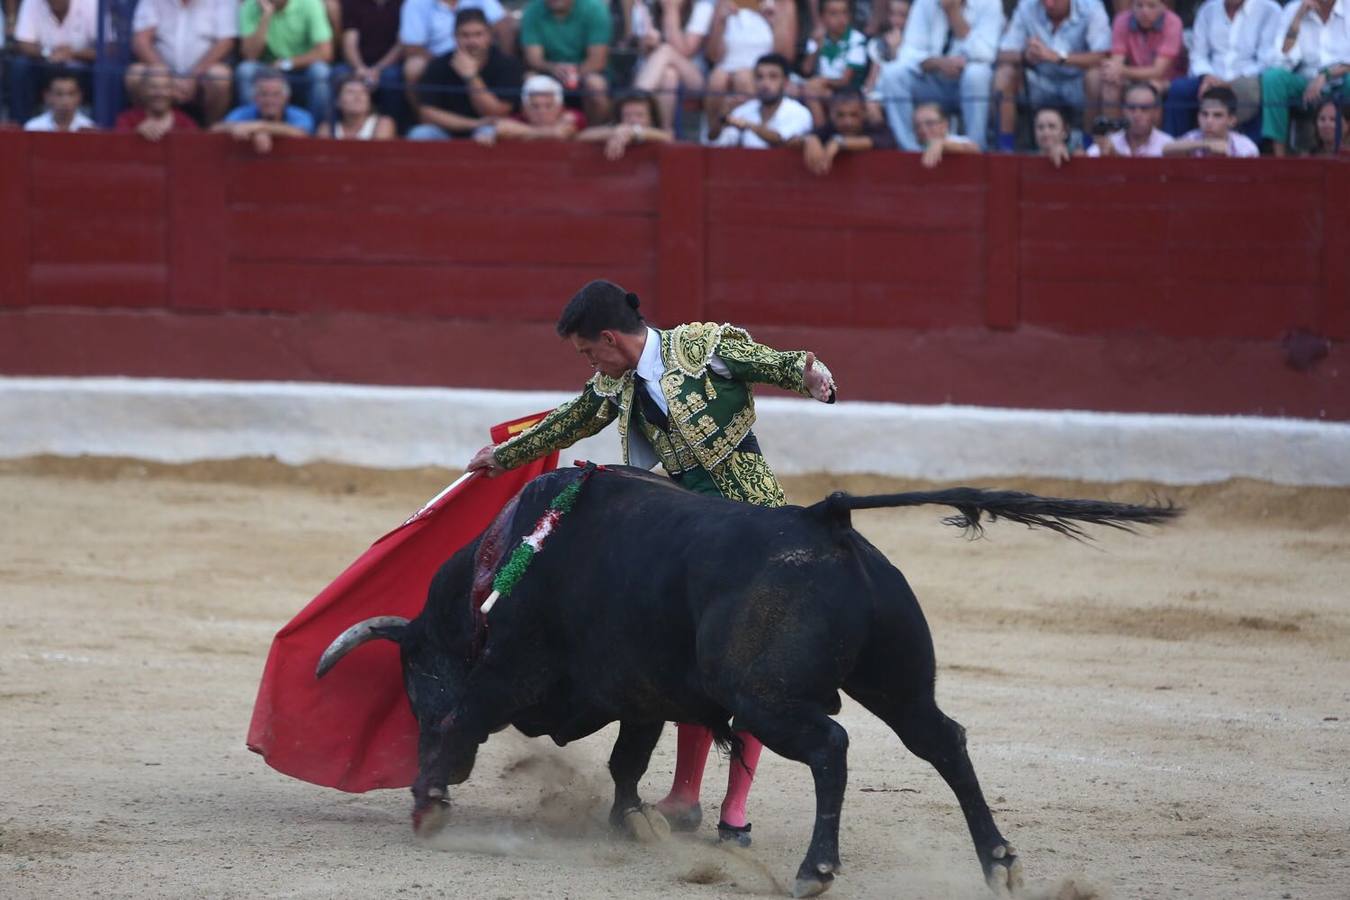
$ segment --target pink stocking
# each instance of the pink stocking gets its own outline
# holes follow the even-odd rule
[[[677,728],[677,754],[674,781],[670,794],[657,805],[664,808],[693,806],[699,802],[701,784],[708,755],[712,742],[712,734],[707,728],[697,725],[680,723]]]
[[[760,741],[747,732],[742,731],[736,733],[743,743],[742,759],[731,759],[727,792],[721,808],[721,822],[734,827],[742,827],[746,825],[746,804],[763,746]]]

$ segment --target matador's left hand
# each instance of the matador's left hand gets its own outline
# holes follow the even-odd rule
[[[821,402],[831,402],[836,396],[836,387],[832,378],[823,367],[817,367],[815,357],[812,352],[807,352],[804,363],[803,381],[812,397]]]

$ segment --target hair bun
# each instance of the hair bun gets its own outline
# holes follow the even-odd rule
[[[628,305],[635,311],[639,309],[640,302],[638,295],[632,292],[626,292],[625,299]]]

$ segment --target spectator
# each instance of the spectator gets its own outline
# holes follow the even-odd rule
[[[583,142],[604,142],[606,159],[615,161],[623,157],[628,146],[634,143],[668,143],[674,140],[674,132],[659,125],[659,111],[656,98],[648,92],[635,91],[622,96],[616,104],[617,122],[611,125],[586,128],[576,136],[576,140]]]
[[[45,132],[73,132],[85,130],[97,130],[94,122],[78,110],[82,102],[82,91],[75,73],[57,68],[50,71],[43,94],[47,111],[25,123],[23,130]]]
[[[880,0],[875,4],[870,0],[850,0],[850,24],[852,28],[866,35],[878,33],[880,21],[883,15],[886,0]],[[806,13],[806,24],[813,29],[819,25],[822,16],[823,0],[805,0],[797,5],[803,8]]]
[[[1163,156],[1224,156],[1236,158],[1254,158],[1260,155],[1258,147],[1251,139],[1236,131],[1238,101],[1235,93],[1230,87],[1215,87],[1206,92],[1201,98],[1198,116],[1199,128],[1186,133],[1163,148]]]
[[[1096,116],[1101,94],[1101,65],[1111,48],[1111,25],[1100,0],[1020,0],[1000,44],[994,90],[999,100],[997,129],[999,149],[1007,151],[1015,149],[1017,98],[1024,88],[1031,107],[1055,106],[1080,112],[1085,122]]]
[[[1055,168],[1059,168],[1071,158],[1072,154],[1069,148],[1070,130],[1066,114],[1059,108],[1046,106],[1037,109],[1033,117],[1034,137],[1039,154],[1047,157]]]
[[[868,59],[871,65],[863,89],[867,102],[867,110],[869,121],[876,123],[884,122],[883,98],[876,86],[883,67],[897,58],[910,8],[910,0],[890,0],[885,5],[878,4],[876,9],[886,11],[877,23],[873,37],[868,41],[867,48]]]
[[[1263,103],[1262,136],[1271,140],[1275,156],[1284,156],[1288,150],[1290,106],[1315,107],[1322,97],[1337,89],[1344,95],[1350,87],[1350,15],[1343,0],[1291,0],[1284,9],[1276,37],[1276,65],[1264,71],[1261,77]]]
[[[374,101],[380,112],[406,125],[409,115],[404,88],[403,65],[403,49],[399,42],[400,19],[403,0],[341,0],[340,62],[332,68],[334,80],[341,85],[350,75],[359,78],[374,95]]]
[[[1133,81],[1148,81],[1154,85],[1160,96],[1164,96],[1171,81],[1184,74],[1183,26],[1180,18],[1164,6],[1162,0],[1132,0],[1132,10],[1117,15],[1113,22],[1111,54],[1102,65],[1102,103],[1105,115],[1118,118],[1124,86]]]
[[[574,102],[578,90],[581,95],[581,104],[588,119],[601,122],[609,117],[610,107],[607,76],[609,45],[612,35],[612,26],[607,6],[600,0],[530,0],[524,11],[521,23],[521,44],[527,69],[551,76],[564,85]]]
[[[1166,93],[1163,128],[1169,133],[1180,134],[1196,127],[1198,99],[1212,87],[1230,87],[1238,98],[1238,123],[1251,138],[1260,139],[1260,73],[1274,64],[1280,8],[1273,0],[1208,0],[1201,7],[1194,21],[1189,76],[1173,80]]]
[[[1339,110],[1335,101],[1326,98],[1321,104],[1317,111],[1315,122],[1315,136],[1312,151],[1312,156],[1333,157],[1350,153],[1350,136],[1346,132],[1346,116]]]
[[[826,175],[831,171],[834,160],[842,152],[859,152],[877,149],[895,149],[896,145],[892,134],[886,125],[868,122],[863,95],[855,89],[845,88],[834,93],[829,100],[829,121],[806,136],[803,142],[803,160],[807,170],[817,175]]]
[[[220,120],[229,109],[232,95],[232,72],[227,61],[234,50],[238,29],[238,0],[138,0],[134,14],[132,48],[137,62],[129,66],[125,74],[125,86],[134,103],[138,98],[138,92],[145,83],[145,73],[152,68],[171,73],[171,101],[176,107],[197,106],[207,126]]]
[[[367,82],[355,75],[351,75],[339,83],[336,104],[336,113],[331,126],[323,130],[323,136],[346,140],[387,140],[398,136],[393,118],[379,113],[374,107],[373,97]]]
[[[115,121],[114,130],[121,132],[135,132],[148,141],[157,142],[172,130],[194,132],[198,130],[197,124],[182,111],[174,107],[173,80],[168,69],[141,66],[140,79],[136,86],[135,95],[138,99],[138,106],[123,111]]]
[[[527,78],[522,89],[522,109],[519,117],[498,120],[494,128],[487,130],[491,137],[474,135],[487,144],[495,140],[557,140],[570,141],[585,124],[582,114],[565,106],[563,86],[555,79],[547,75],[535,74]]]
[[[1115,130],[1094,128],[1094,144],[1088,148],[1086,155],[1090,157],[1160,157],[1165,146],[1172,140],[1172,136],[1158,129],[1155,125],[1160,99],[1156,86],[1148,82],[1138,82],[1127,87],[1124,100],[1124,129]]]
[[[695,61],[702,49],[711,26],[715,7],[713,0],[661,0],[661,27],[636,36],[640,45],[651,44],[639,62],[633,84],[636,90],[654,93],[660,114],[658,121],[661,127],[673,128],[679,91],[701,92],[706,84],[703,71]],[[640,0],[634,8],[643,8]]]
[[[914,122],[915,132],[923,147],[921,163],[926,168],[933,168],[940,164],[945,153],[970,154],[977,154],[981,152],[977,144],[968,137],[951,135],[948,118],[942,104],[934,102],[928,102],[917,105],[914,111]]]
[[[826,121],[824,104],[835,90],[859,87],[867,77],[869,66],[866,47],[867,39],[863,33],[853,28],[850,23],[850,0],[821,0],[820,19],[806,47],[806,54],[801,64],[802,74],[806,77],[801,94],[818,125]]]
[[[236,74],[238,92],[241,105],[254,95],[251,83],[266,63],[282,73],[297,98],[305,102],[315,123],[329,120],[331,97],[332,28],[322,0],[244,0],[239,12],[240,20],[241,58]]]
[[[495,46],[486,14],[481,8],[469,8],[462,4],[456,19],[455,50],[432,61],[417,86],[417,108],[421,123],[409,131],[409,138],[417,140],[442,140],[455,136],[466,137],[492,120],[510,116],[518,107],[524,71],[517,59],[506,55]]]
[[[708,96],[705,102],[705,119],[711,134],[713,123],[720,125],[727,112],[755,95],[755,69],[758,59],[775,52],[789,61],[795,56],[797,42],[797,6],[789,0],[718,0],[707,41],[706,58],[713,68],[708,77]]]
[[[789,65],[782,55],[771,53],[760,58],[753,69],[757,97],[738,106],[720,123],[711,123],[709,127],[709,141],[716,146],[764,149],[779,146],[805,136],[813,128],[813,120],[808,108],[792,98],[785,96]]]
[[[236,140],[249,141],[259,154],[269,153],[275,137],[305,137],[314,134],[315,123],[312,115],[306,110],[290,105],[290,84],[284,73],[276,69],[262,68],[254,75],[252,88],[253,102],[233,109],[223,121],[213,126],[212,131],[230,133]]]
[[[938,102],[946,109],[961,109],[965,133],[983,150],[987,139],[989,101],[996,50],[1004,21],[1001,0],[915,0],[909,15],[899,56],[882,71],[881,83],[891,127],[902,150],[920,150],[921,143],[913,128],[916,102]]]
[[[496,33],[498,49],[510,54],[514,46],[515,34],[513,21],[498,0],[404,0],[400,15],[399,41],[404,53],[403,73],[409,96],[415,108],[417,100],[415,87],[432,59],[450,54],[456,49],[456,29],[458,12],[470,9],[480,9],[489,25]]]
[[[13,32],[14,43],[8,61],[7,83],[10,94],[10,118],[16,122],[26,122],[32,115],[39,86],[49,80],[46,74],[47,67],[58,67],[62,75],[77,78],[82,96],[91,88],[89,65],[95,60],[97,35],[97,0],[22,0],[19,6]]]

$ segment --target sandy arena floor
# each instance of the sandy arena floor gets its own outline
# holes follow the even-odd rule
[[[352,796],[285,779],[244,749],[244,734],[271,634],[368,544],[446,483],[452,472],[383,473],[329,466],[294,469],[259,460],[169,468],[119,460],[0,462],[0,896],[209,897],[709,898],[766,895],[790,880],[808,842],[813,801],[807,769],[766,754],[751,806],[756,846],[746,858],[713,847],[711,830],[652,849],[611,841],[600,823],[610,790],[604,767],[612,731],[561,750],[507,732],[489,742],[469,783],[453,791],[456,824],[432,847],[413,843],[404,791]],[[1297,490],[1247,482],[1192,489],[1019,482],[1038,492],[1137,499],[1159,492],[1191,507],[1181,525],[1140,537],[1106,533],[1095,548],[1001,524],[973,544],[938,523],[937,508],[858,514],[859,527],[907,573],[926,609],[939,648],[939,701],[969,729],[971,754],[1002,829],[1021,852],[1033,896],[1347,898],[1350,885],[1350,490]],[[841,718],[853,737],[842,846],[846,870],[828,896],[842,898],[987,897],[961,816],[947,787],[873,718],[847,704]],[[793,498],[811,502],[838,485],[858,492],[897,488],[878,479],[792,479]],[[662,795],[673,764],[673,729],[667,730],[644,785],[649,800]],[[713,762],[704,796],[713,820],[726,762]]]

